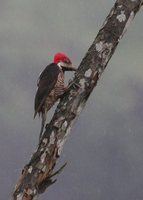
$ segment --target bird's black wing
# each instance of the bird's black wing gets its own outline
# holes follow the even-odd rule
[[[37,85],[38,87],[35,97],[35,110],[34,119],[36,115],[39,111],[40,111],[46,98],[50,93],[54,87],[57,81],[59,73],[60,73],[60,69],[59,68],[56,64],[52,63],[46,67],[40,75],[39,78]]]

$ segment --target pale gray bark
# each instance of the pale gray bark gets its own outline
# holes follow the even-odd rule
[[[65,94],[61,100],[49,125],[47,125],[45,132],[36,152],[33,155],[29,163],[25,166],[19,179],[16,186],[13,196],[13,200],[30,200],[37,199],[38,195],[39,194],[45,191],[46,188],[54,182],[52,178],[54,175],[53,170],[57,160],[59,157],[65,141],[67,137],[70,132],[72,126],[75,119],[83,109],[86,102],[89,96],[96,85],[106,66],[114,52],[120,40],[123,36],[135,15],[139,10],[143,1],[141,0],[117,0],[114,6],[111,10],[98,34],[82,61],[68,90]],[[60,169],[57,173],[58,173],[62,170]]]

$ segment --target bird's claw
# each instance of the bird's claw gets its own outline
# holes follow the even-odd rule
[[[79,83],[73,82],[73,87],[80,88],[81,88],[81,85]]]
[[[69,79],[68,85],[70,85],[72,83],[72,79]]]
[[[81,88],[81,85],[80,84],[75,82],[75,81],[70,80],[69,83],[68,88],[72,87],[71,86],[75,88],[76,89],[77,88]]]

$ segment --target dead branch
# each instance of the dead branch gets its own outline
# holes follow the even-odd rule
[[[63,97],[60,102],[51,121],[47,126],[45,132],[36,152],[33,155],[30,161],[24,168],[16,185],[15,190],[13,194],[13,200],[32,200],[37,199],[38,195],[39,194],[44,192],[46,188],[55,182],[55,180],[51,179],[63,169],[65,165],[62,166],[57,172],[53,172],[56,162],[60,155],[65,141],[67,137],[71,130],[71,128],[76,117],[77,117],[84,107],[86,102],[92,91],[97,84],[98,80],[102,74],[115,50],[119,42],[123,36],[134,17],[139,10],[143,1],[143,0],[117,0],[114,6],[111,10],[98,34],[82,61],[68,90]]]

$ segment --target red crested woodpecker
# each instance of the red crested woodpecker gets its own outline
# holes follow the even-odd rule
[[[58,53],[54,55],[53,63],[49,64],[42,72],[39,77],[37,85],[38,87],[35,97],[35,108],[34,119],[36,116],[38,112],[39,115],[42,119],[41,129],[39,139],[41,139],[46,120],[46,117],[47,113],[50,109],[61,96],[62,96],[66,89],[64,85],[64,72],[67,71],[76,71],[76,69],[72,66],[72,62],[71,61],[66,54],[62,53]]]

